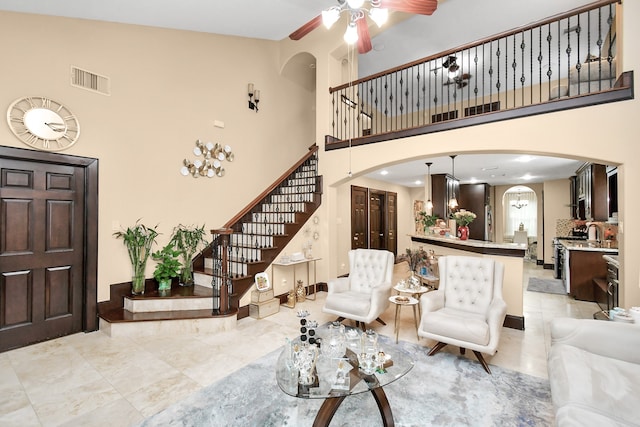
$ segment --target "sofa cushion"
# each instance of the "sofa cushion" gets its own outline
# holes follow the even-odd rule
[[[575,67],[570,70],[569,79],[570,84],[575,84],[579,81],[582,82],[615,79],[616,75],[616,59],[613,57],[611,65],[606,58],[581,64],[581,68],[579,72]]]
[[[607,424],[611,425],[636,425],[640,420],[640,405],[637,400],[640,395],[640,365],[598,355],[573,346],[559,343],[554,343],[551,348],[548,359],[549,377],[553,402],[557,408],[563,408],[568,405],[575,407],[571,409],[564,409],[560,416],[565,417],[567,412],[577,412],[581,408],[587,408],[596,414],[606,417],[619,424]],[[592,421],[595,419],[586,417]]]
[[[609,414],[603,414],[593,411],[589,408],[583,405],[575,404],[567,404],[557,410],[555,419],[556,421],[555,425],[565,427],[582,427],[594,425],[600,427],[630,427],[637,426],[637,424],[628,423],[616,418],[612,418]]]

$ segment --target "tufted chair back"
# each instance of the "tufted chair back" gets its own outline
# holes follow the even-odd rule
[[[444,306],[478,314],[486,314],[494,297],[502,298],[502,279],[494,281],[495,267],[495,260],[486,258],[462,256],[448,256],[439,258],[440,285],[439,289],[443,290],[445,298]]]
[[[393,273],[394,257],[393,253],[385,250],[365,249],[356,249],[350,251],[348,254],[350,265],[349,277],[351,290],[363,293],[371,293],[372,289],[383,283],[391,283]]]

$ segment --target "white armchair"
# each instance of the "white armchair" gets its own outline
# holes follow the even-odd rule
[[[438,290],[424,294],[421,298],[422,319],[418,330],[418,335],[439,342],[429,351],[429,356],[434,355],[448,344],[458,346],[463,354],[466,348],[471,349],[487,372],[492,373],[481,353],[495,354],[506,314],[506,304],[502,298],[502,291],[504,272],[504,264],[487,258],[467,256],[444,256],[439,259],[440,282]]]
[[[364,330],[366,324],[376,320],[385,324],[379,317],[389,306],[389,299],[392,289],[392,280],[394,261],[394,253],[385,250],[363,249],[355,249],[348,253],[350,268],[349,277],[341,277],[327,281],[328,293],[322,312],[338,315],[339,320],[349,319],[353,320]]]

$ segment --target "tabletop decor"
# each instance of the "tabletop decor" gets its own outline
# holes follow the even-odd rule
[[[462,240],[467,240],[469,235],[469,229],[468,225],[474,220],[475,220],[477,216],[475,213],[461,209],[461,210],[454,213],[453,216],[458,226],[458,237]]]
[[[150,255],[152,246],[156,241],[158,235],[157,226],[151,227],[141,224],[139,219],[133,227],[128,227],[126,230],[113,233],[116,238],[122,239],[127,249],[133,271],[132,284],[132,295],[138,295],[144,294],[145,288],[145,271],[147,262]]]

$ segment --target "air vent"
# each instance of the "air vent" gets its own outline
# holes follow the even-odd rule
[[[72,66],[71,69],[71,85],[80,88],[106,95],[110,95],[110,78],[103,76]]]

